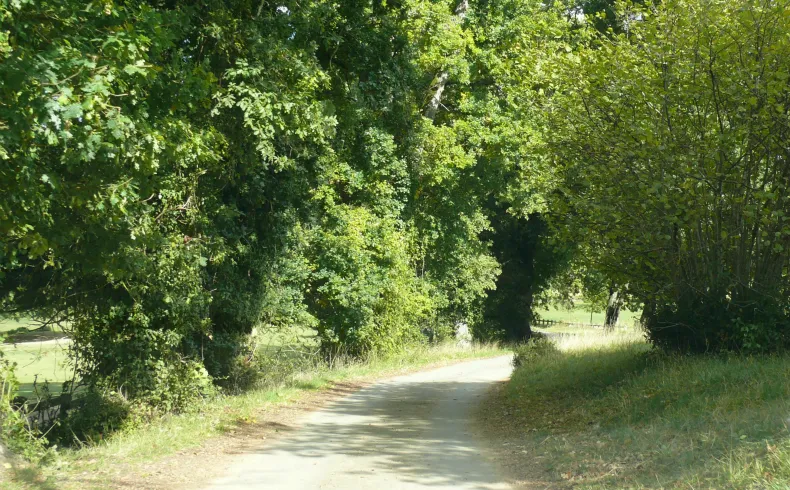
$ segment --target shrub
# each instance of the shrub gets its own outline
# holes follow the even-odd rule
[[[625,285],[626,293],[647,305],[646,327],[656,345],[692,352],[726,350],[764,351],[786,343],[789,316],[790,262],[787,189],[790,185],[786,156],[790,66],[790,22],[784,2],[670,0],[646,3],[644,11],[634,3],[621,11],[623,31],[592,34],[592,41],[566,58],[554,79],[570,82],[556,91],[548,111],[550,151],[566,181],[553,208],[570,234],[566,241],[587,242],[597,264],[613,282]]]
[[[426,284],[414,275],[409,259],[407,246],[409,237],[392,217],[381,217],[363,207],[339,206],[328,218],[326,228],[332,232],[323,231],[316,235],[314,248],[316,268],[313,288],[309,295],[310,312],[322,320],[317,329],[326,356],[341,351],[356,357],[362,357],[370,354],[395,352],[410,343],[418,342],[421,337],[420,327],[434,305],[426,290]]]
[[[133,411],[132,404],[118,392],[101,393],[96,391],[90,391],[79,398],[79,408],[71,410],[61,416],[54,424],[48,432],[49,443],[65,446],[79,445],[95,443],[113,432],[123,429],[129,425],[130,415]]]
[[[728,298],[723,294],[694,294],[690,293],[672,305],[666,305],[659,309],[647,309],[644,316],[644,325],[649,339],[655,345],[668,350],[694,352],[736,351],[747,352],[765,352],[781,350],[790,345],[790,339],[787,334],[790,323],[780,304],[753,295],[748,302],[742,298],[737,300]]]
[[[535,333],[528,341],[517,345],[514,350],[515,354],[513,360],[514,367],[517,368],[528,364],[535,359],[553,356],[559,353],[559,350],[554,342],[544,335]]]

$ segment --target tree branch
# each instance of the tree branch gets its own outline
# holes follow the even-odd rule
[[[441,104],[442,96],[449,78],[449,74],[447,71],[443,71],[436,77],[436,82],[433,86],[434,92],[424,112],[424,116],[429,119],[434,120]],[[469,0],[461,0],[455,10],[455,14],[458,21],[461,22],[465,19],[469,6]]]

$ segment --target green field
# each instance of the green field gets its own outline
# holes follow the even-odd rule
[[[49,388],[51,392],[56,393],[61,391],[61,383],[71,378],[71,371],[66,364],[67,356],[66,350],[68,343],[61,341],[56,343],[52,342],[41,343],[37,342],[29,344],[3,344],[0,349],[5,357],[16,364],[16,376],[21,385],[19,394],[26,397],[31,397],[34,393],[36,384],[40,390],[47,380],[50,384]]]
[[[589,304],[584,302],[576,302],[573,308],[569,309],[561,306],[552,305],[545,308],[538,308],[536,311],[540,319],[569,323],[578,323],[598,325],[603,325],[605,319],[605,315],[603,311],[591,312]],[[623,309],[621,310],[618,320],[618,325],[632,327],[637,323],[642,313]]]
[[[19,396],[31,397],[37,389],[40,391],[46,383],[50,383],[49,390],[54,393],[61,392],[62,382],[71,378],[71,371],[66,364],[68,342],[63,332],[51,327],[33,332],[26,331],[35,326],[30,319],[22,318],[16,319],[6,318],[0,320],[0,334],[12,333],[0,347],[0,351],[5,358],[16,364],[15,373],[17,379],[20,383]]]
[[[16,330],[23,328],[29,328],[30,324],[31,323],[29,319],[24,319],[2,318],[0,321],[0,334],[1,334]]]

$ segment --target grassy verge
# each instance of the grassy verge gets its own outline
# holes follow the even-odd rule
[[[362,382],[427,367],[445,365],[459,360],[490,357],[507,353],[497,346],[478,346],[465,350],[451,345],[434,347],[416,347],[398,355],[375,358],[365,362],[338,362],[332,368],[321,367],[294,374],[287,382],[275,387],[265,387],[235,396],[226,396],[210,400],[190,413],[163,417],[143,426],[127,430],[89,447],[60,450],[52,462],[40,468],[26,467],[16,469],[10,480],[0,484],[2,489],[32,488],[115,488],[112,478],[120,472],[128,472],[179,452],[200,446],[215,438],[236,430],[241,426],[254,424],[263,411],[296,401],[312,392],[328,389],[337,383],[348,382]],[[91,475],[89,482],[84,475]]]
[[[522,472],[516,479],[541,481],[550,486],[594,489],[613,488],[731,488],[790,489],[790,356],[749,357],[733,356],[699,357],[666,356],[651,351],[643,341],[622,334],[610,337],[600,334],[559,339],[560,352],[537,359],[515,371],[512,379],[495,397],[487,413],[494,414],[491,430],[521,448],[509,466]]]

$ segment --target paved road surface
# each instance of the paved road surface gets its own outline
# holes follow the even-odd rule
[[[395,378],[372,385],[311,414],[299,429],[255,453],[242,455],[223,478],[206,487],[215,490],[248,489],[282,490],[319,489],[344,490],[410,490],[414,489],[505,490],[509,488],[486,459],[480,456],[480,450],[469,431],[470,412],[493,382],[506,379],[511,371],[509,356],[492,359],[473,361]]]

